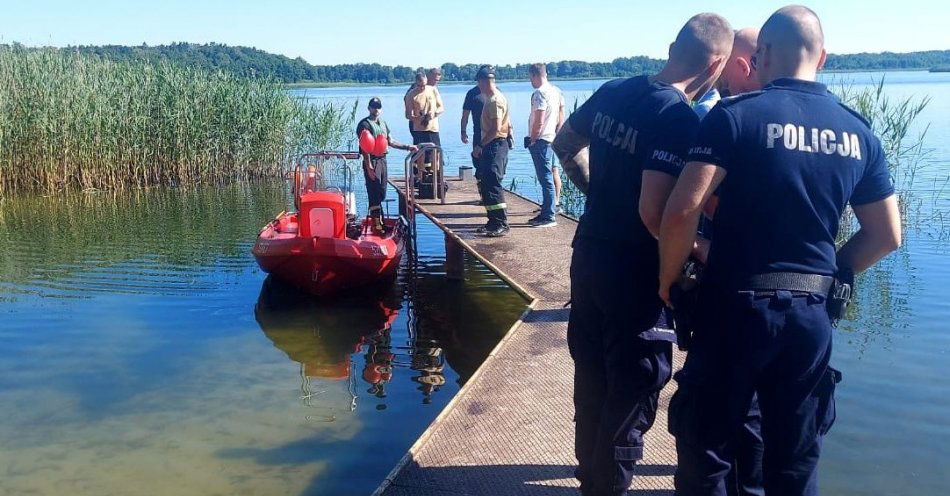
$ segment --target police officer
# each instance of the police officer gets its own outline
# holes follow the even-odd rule
[[[377,156],[361,149],[364,176],[369,202],[369,215],[372,220],[374,231],[381,233],[385,229],[382,220],[382,203],[385,199],[387,187],[387,166],[385,154]],[[377,97],[372,97],[369,102],[368,107],[369,115],[358,122],[356,133],[358,138],[365,129],[375,138],[381,135],[386,137],[389,147],[415,152],[417,147],[413,145],[403,145],[392,138],[388,125],[380,116],[382,109],[381,100]]]
[[[670,48],[668,63],[659,74],[607,82],[567,120],[552,145],[569,177],[587,196],[587,208],[576,231],[571,269],[571,309],[567,339],[574,363],[575,449],[578,465],[576,472],[583,495],[613,495],[627,492],[636,463],[643,456],[643,435],[654,423],[659,392],[670,378],[673,334],[668,328],[663,302],[653,294],[657,287],[658,255],[656,238],[663,209],[700,122],[688,103],[713,85],[732,46],[733,32],[727,21],[716,14],[700,14],[687,21]]]
[[[762,485],[762,458],[765,451],[761,436],[761,419],[757,401],[753,399],[752,406],[742,427],[735,436],[735,456],[731,463],[732,467],[726,478],[726,491],[729,496],[761,496],[765,494]],[[732,50],[718,81],[693,107],[701,121],[721,98],[737,95],[761,89],[756,73],[751,66],[751,58],[755,51],[759,28],[746,27],[735,32]],[[713,196],[704,208],[706,216],[700,224],[700,237],[697,242],[710,239],[712,234],[711,222],[716,208],[717,197]]]
[[[703,204],[720,184],[722,195],[714,220],[715,234],[710,250],[700,302],[702,318],[683,370],[677,373],[678,390],[671,401],[669,427],[677,439],[678,467],[675,476],[677,495],[725,495],[722,478],[729,469],[735,430],[743,421],[754,394],[758,394],[765,448],[764,483],[767,495],[817,495],[816,471],[822,438],[834,421],[833,392],[841,374],[829,367],[832,326],[826,302],[836,274],[862,271],[899,246],[901,235],[897,204],[882,147],[862,118],[835,99],[815,77],[826,57],[819,18],[806,7],[790,6],[776,11],[762,27],[752,64],[765,86],[764,90],[722,101],[704,120],[685,169],[673,191],[662,222],[660,296],[668,302],[669,290],[694,244],[696,224]],[[834,245],[841,213],[849,201],[862,228],[836,254]]]

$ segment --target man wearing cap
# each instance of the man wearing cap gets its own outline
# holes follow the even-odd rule
[[[478,85],[477,84],[466,93],[462,107],[463,111],[461,121],[461,140],[463,144],[469,144],[469,137],[467,133],[467,129],[470,115],[472,120],[473,133],[472,140],[473,152],[475,147],[479,146],[481,141],[481,115],[484,102],[484,98]],[[477,169],[479,165],[479,160],[472,155],[473,167]],[[484,65],[479,67],[479,71],[488,66]]]
[[[372,220],[374,230],[380,234],[385,229],[382,220],[382,203],[385,199],[387,187],[387,171],[386,154],[376,155],[361,149],[364,176],[369,204],[369,215]],[[377,97],[372,97],[369,102],[368,107],[369,115],[358,122],[356,130],[357,138],[366,130],[375,138],[385,136],[389,147],[415,152],[417,148],[415,145],[403,145],[392,138],[388,124],[379,117],[382,112],[381,100]]]
[[[495,68],[491,66],[484,66],[477,72],[477,82],[484,99],[480,122],[481,140],[472,153],[480,161],[476,172],[482,202],[486,209],[488,221],[478,232],[490,237],[500,237],[509,233],[502,181],[505,173],[513,132],[509,117],[508,101],[495,85]]]

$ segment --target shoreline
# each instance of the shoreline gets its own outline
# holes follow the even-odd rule
[[[408,85],[412,82],[382,83],[351,82],[306,82],[284,83],[285,89],[311,89],[373,87],[395,87]],[[866,72],[871,73],[906,72],[927,72],[936,73],[945,71],[936,71],[931,68],[902,68],[900,69],[849,69],[820,71],[826,74],[842,74]],[[608,80],[621,78],[625,76],[609,77],[551,78],[550,81],[575,81]],[[475,81],[451,81],[441,80],[438,85],[470,85]],[[528,79],[500,79],[497,83],[509,83],[528,82]]]

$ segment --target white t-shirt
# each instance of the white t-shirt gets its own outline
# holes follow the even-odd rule
[[[560,109],[562,105],[563,99],[560,89],[551,84],[546,82],[534,91],[531,98],[531,111],[529,115],[529,126],[528,130],[529,134],[533,128],[536,110],[542,110],[542,123],[539,138],[549,142],[553,142],[556,132]]]

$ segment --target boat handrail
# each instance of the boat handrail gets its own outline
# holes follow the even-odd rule
[[[344,195],[344,206],[346,215],[355,214],[355,212],[349,212],[350,208],[346,201],[346,193],[352,191],[352,183],[350,161],[362,158],[358,151],[345,151],[323,150],[316,152],[306,153],[299,156],[294,169],[294,188],[293,193],[295,206],[299,209],[299,199],[303,183],[304,175],[309,176],[310,184],[322,183],[324,179],[324,173],[323,164],[329,159],[339,159],[343,163],[338,167],[342,172],[343,186],[325,186],[321,191],[335,191]],[[307,163],[307,159],[318,159],[312,163]],[[308,168],[312,168],[312,170],[303,171]]]

